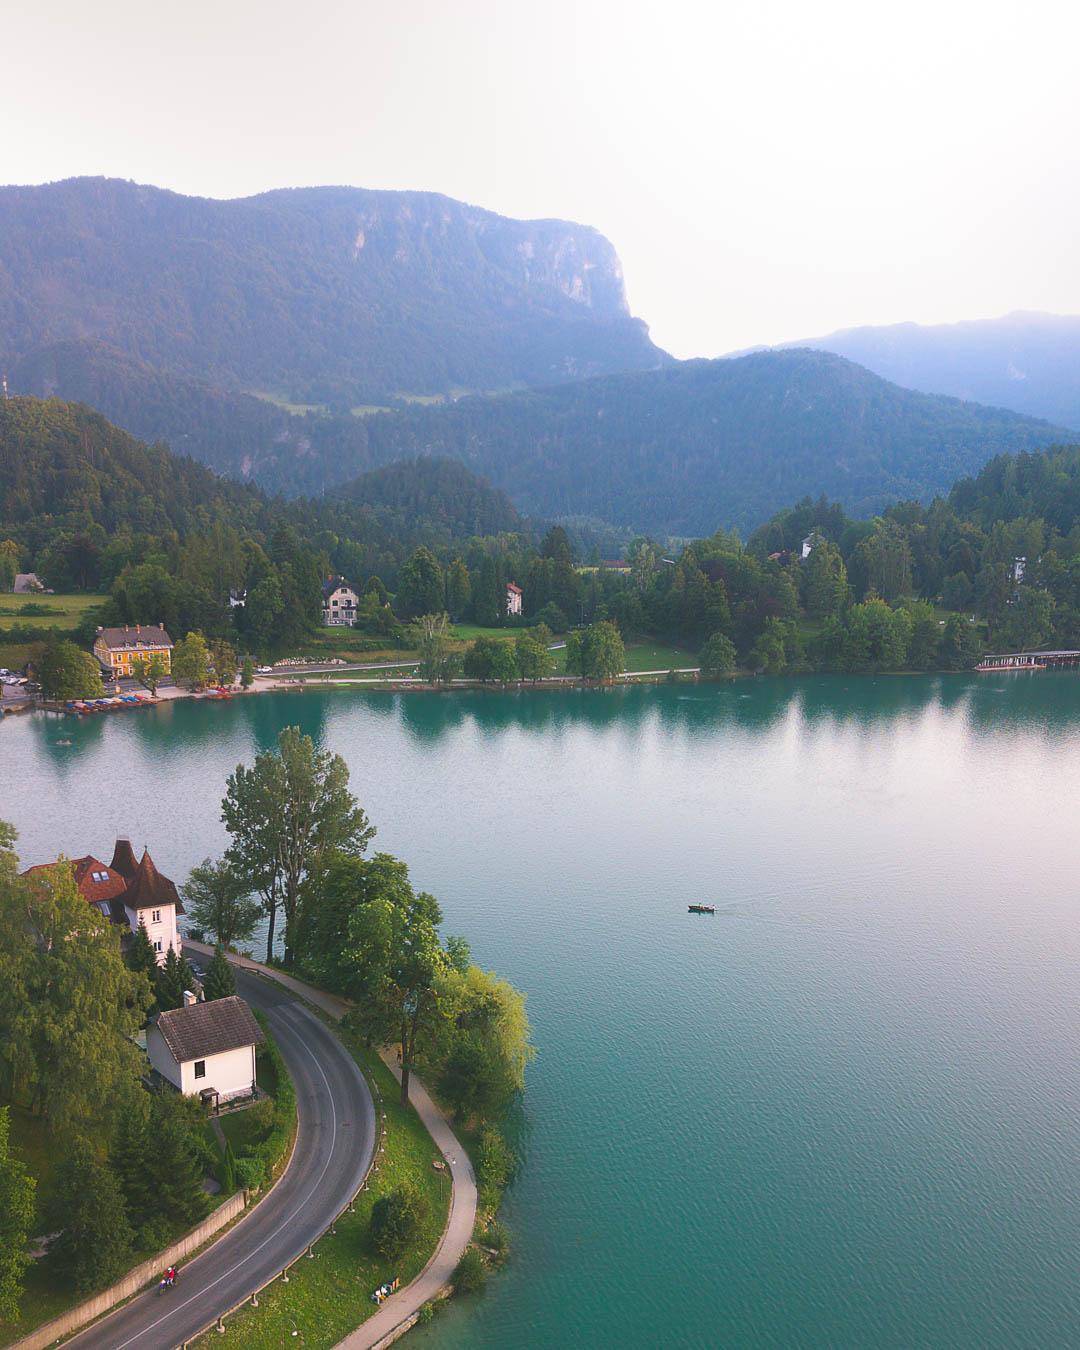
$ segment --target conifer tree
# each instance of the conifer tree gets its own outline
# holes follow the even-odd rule
[[[147,975],[153,985],[156,981],[158,968],[157,957],[145,926],[141,920],[126,953],[125,960],[128,968],[136,972],[141,971]]]
[[[149,1123],[150,1105],[148,1095],[140,1088],[136,1086],[119,1118],[117,1130],[110,1149],[109,1162],[122,1191],[126,1212],[132,1228],[137,1230],[156,1213],[156,1189],[148,1167],[148,1159],[156,1147],[156,1142],[152,1141]]]
[[[180,1007],[183,1003],[184,987],[180,963],[182,958],[178,957],[174,947],[170,945],[163,965],[159,968],[156,980],[156,998],[159,1009],[163,1011]]]
[[[60,1279],[77,1293],[84,1294],[107,1285],[122,1273],[131,1250],[133,1237],[119,1183],[110,1169],[96,1161],[88,1144],[77,1138],[54,1176],[52,1199],[47,1220],[50,1230],[59,1230],[59,1236],[50,1244],[48,1260]]]
[[[202,1187],[204,1168],[194,1144],[193,1130],[197,1127],[190,1113],[191,1102],[169,1091],[154,1102],[151,1117],[153,1147],[147,1160],[147,1168],[154,1191],[156,1212],[171,1222],[191,1225],[206,1214],[208,1197]]]
[[[204,994],[207,1001],[228,997],[236,992],[235,980],[232,969],[219,945],[207,969],[203,984]]]

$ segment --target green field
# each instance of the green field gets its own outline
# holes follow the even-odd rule
[[[86,610],[103,603],[108,597],[96,594],[27,594],[1,593],[0,598],[0,628],[15,626],[46,629],[54,628],[70,630],[76,627]],[[36,606],[47,607],[51,613],[45,615],[23,615],[18,612],[28,603]]]
[[[301,404],[290,402],[283,396],[265,391],[249,390],[249,394],[256,398],[269,403],[293,415],[300,416],[310,413],[324,414],[328,412],[326,405],[306,404]]]

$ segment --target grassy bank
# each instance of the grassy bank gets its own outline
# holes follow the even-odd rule
[[[346,1213],[331,1233],[316,1243],[313,1260],[301,1259],[290,1269],[288,1285],[278,1279],[261,1294],[258,1308],[246,1307],[227,1320],[227,1343],[253,1350],[273,1350],[296,1343],[310,1350],[327,1350],[377,1310],[370,1296],[377,1286],[396,1275],[404,1285],[423,1269],[437,1243],[447,1220],[451,1186],[448,1174],[432,1167],[438,1152],[412,1107],[400,1106],[397,1084],[383,1062],[342,1028],[335,1028],[382,1098],[386,1115],[384,1149],[352,1214]],[[374,1252],[368,1235],[374,1201],[404,1182],[411,1182],[427,1201],[427,1213],[419,1239],[398,1262],[388,1263]],[[221,1338],[212,1330],[196,1343],[200,1346],[216,1346]]]

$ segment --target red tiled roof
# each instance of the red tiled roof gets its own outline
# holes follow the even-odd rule
[[[522,589],[513,582],[507,582],[507,590],[514,593],[519,594],[523,593]]]
[[[121,906],[137,910],[173,904],[177,915],[185,914],[185,910],[174,883],[158,871],[146,849],[137,863],[129,839],[117,839],[111,864],[107,867],[91,854],[70,861],[79,891],[89,903],[96,904],[118,900]],[[47,871],[59,865],[54,862],[35,865],[25,870],[23,876]],[[103,873],[106,877],[102,880],[94,879]],[[115,917],[108,908],[105,914]]]
[[[123,894],[127,887],[127,881],[120,873],[110,868],[91,855],[73,861],[76,883],[84,897],[93,904],[113,899]]]

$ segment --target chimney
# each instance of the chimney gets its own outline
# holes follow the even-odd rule
[[[195,993],[189,990],[184,990],[183,993],[184,1007],[190,1007],[197,1003],[197,997]]]

